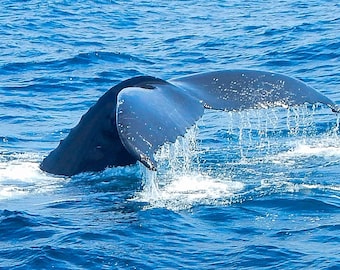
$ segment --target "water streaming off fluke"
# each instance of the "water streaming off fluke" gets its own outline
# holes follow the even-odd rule
[[[184,138],[180,137],[174,144],[166,144],[158,152],[156,157],[159,168],[157,172],[153,172],[146,170],[142,167],[144,178],[144,189],[136,194],[135,200],[148,202],[150,207],[166,207],[170,209],[184,209],[192,207],[198,204],[228,204],[266,195],[277,192],[290,192],[312,184],[308,178],[308,169],[312,167],[321,167],[340,159],[339,117],[320,107],[301,106],[287,110],[280,108],[261,110],[251,110],[240,112],[225,112],[207,111],[203,119],[188,131]],[[326,131],[319,133],[320,126],[328,126]],[[307,159],[310,164],[301,169],[301,163],[304,164]]]

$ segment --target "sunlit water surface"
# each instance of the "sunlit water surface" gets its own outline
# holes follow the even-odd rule
[[[39,163],[59,142],[79,120],[80,116],[106,91],[121,80],[138,75],[150,75],[168,79],[198,72],[237,68],[250,68],[280,72],[303,80],[340,104],[339,39],[340,5],[335,1],[282,1],[278,2],[252,1],[175,1],[161,3],[152,1],[32,1],[21,2],[1,1],[0,30],[2,39],[0,49],[0,268],[7,269],[260,269],[337,269],[340,264],[339,230],[340,226],[340,146],[339,117],[323,106],[305,106],[287,109],[280,108],[234,112],[207,111],[202,119],[174,144],[166,144],[157,152],[158,172],[149,172],[139,164],[122,168],[111,168],[99,173],[85,173],[69,178],[52,176],[39,170]]]

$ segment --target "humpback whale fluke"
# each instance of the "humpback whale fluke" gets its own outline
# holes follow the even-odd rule
[[[166,81],[154,77],[146,76],[135,77],[122,82],[108,90],[87,113],[83,115],[77,126],[72,129],[67,137],[42,161],[40,168],[49,173],[60,175],[70,176],[87,171],[100,171],[109,166],[123,166],[133,164],[139,160],[149,169],[156,170],[156,164],[153,155],[161,145],[167,142],[174,142],[178,136],[182,136],[203,114],[205,108],[228,111],[238,111],[248,109],[264,108],[278,106],[288,107],[308,103],[312,104],[322,103],[328,106],[335,112],[340,113],[340,108],[329,99],[301,81],[284,75],[268,72],[249,70],[227,70],[191,75]]]

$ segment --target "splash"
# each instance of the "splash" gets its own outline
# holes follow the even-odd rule
[[[138,201],[147,202],[149,207],[164,207],[173,210],[187,209],[199,204],[215,204],[217,200],[225,199],[225,203],[233,198],[234,195],[243,189],[243,185],[241,182],[231,181],[228,177],[223,175],[213,176],[208,174],[201,169],[200,158],[200,150],[197,143],[198,127],[196,126],[189,130],[183,138],[179,138],[174,144],[166,144],[155,155],[159,170],[156,172],[147,170],[144,166],[140,165],[144,176],[144,186],[143,190],[137,193],[134,199]]]
[[[283,160],[296,159],[306,158],[310,157],[315,158],[317,157],[325,159],[331,159],[337,161],[340,156],[340,138],[339,134],[340,128],[339,122],[340,116],[338,114],[334,125],[329,127],[326,131],[320,133],[314,132],[311,136],[310,134],[306,135],[306,129],[302,132],[303,136],[297,137],[293,140],[290,141],[288,150],[277,155],[277,159]],[[311,124],[315,130],[315,125]],[[276,159],[272,156],[273,160]]]
[[[58,187],[65,182],[65,178],[59,178],[50,176],[41,172],[38,160],[40,159],[39,155],[26,153],[24,154],[11,154],[10,156],[4,155],[1,156],[0,165],[0,200],[20,197],[23,196],[34,193],[41,193],[50,192]]]
[[[135,200],[146,202],[148,203],[148,207],[158,207],[176,210],[188,209],[198,204],[204,204],[208,205],[223,201],[223,204],[230,204],[236,196],[235,195],[243,190],[244,186],[241,182],[233,181],[229,179],[221,179],[200,173],[196,173],[175,175],[170,179],[168,177],[168,183],[162,185],[160,178],[155,178],[156,174],[152,173],[154,175],[150,178],[146,178],[148,183],[142,191],[136,194]]]
[[[136,194],[135,200],[147,202],[149,207],[164,207],[174,210],[187,209],[199,204],[213,205],[233,203],[278,192],[288,192],[302,190],[307,185],[313,185],[303,178],[310,174],[307,169],[313,166],[323,166],[332,159],[333,164],[339,166],[340,147],[339,132],[339,115],[334,122],[334,115],[328,113],[316,106],[306,106],[286,109],[278,108],[259,110],[250,110],[242,112],[224,112],[208,111],[204,116],[185,136],[180,138],[173,144],[165,144],[155,156],[158,166],[158,172],[151,172],[140,166],[143,172],[144,188]],[[302,173],[302,178],[294,178],[295,171],[302,172],[305,165],[306,173]],[[306,166],[306,158],[310,158],[309,162]]]

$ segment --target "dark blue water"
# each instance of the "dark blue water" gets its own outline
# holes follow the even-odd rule
[[[47,175],[38,169],[39,162],[69,131],[79,120],[80,116],[106,91],[121,80],[138,75],[151,75],[166,79],[193,73],[225,69],[248,68],[279,72],[301,79],[340,104],[340,5],[335,0],[295,1],[167,1],[31,1],[0,1],[0,269],[281,269],[338,269],[340,262],[340,156],[339,119],[325,107],[280,109],[230,113],[208,112],[184,139],[158,153],[159,175],[150,174],[138,165],[125,168],[108,169],[101,173],[79,175],[71,178],[60,178]]]

